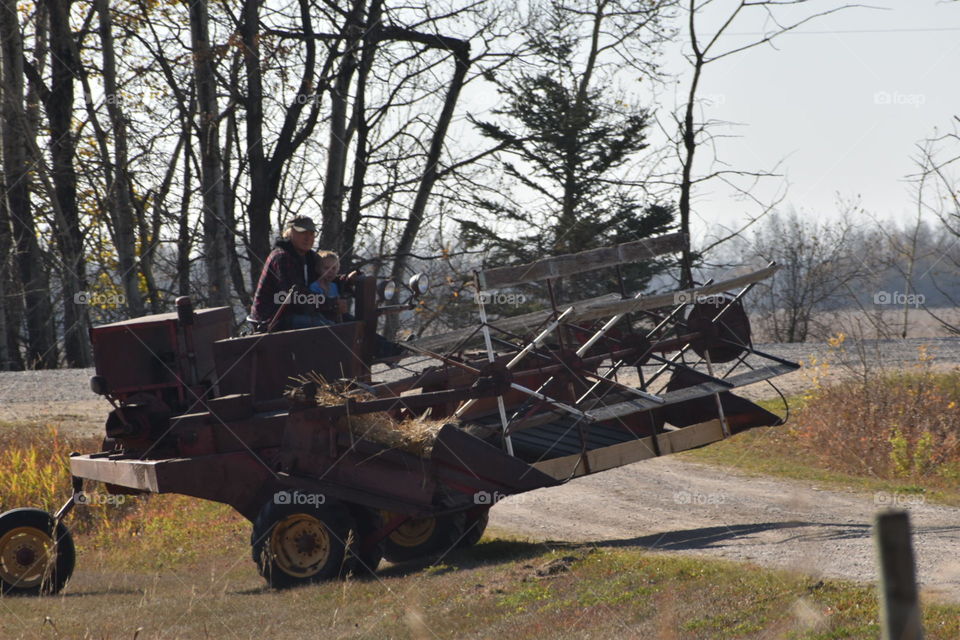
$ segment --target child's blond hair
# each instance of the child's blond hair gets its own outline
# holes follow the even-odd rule
[[[339,264],[339,258],[338,254],[332,251],[325,250],[317,251],[317,259],[315,263],[315,272],[318,277],[323,277],[325,270],[324,266],[326,263],[336,260]]]

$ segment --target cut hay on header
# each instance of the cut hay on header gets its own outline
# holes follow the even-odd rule
[[[440,429],[447,424],[458,424],[454,419],[434,419],[414,417],[399,421],[386,412],[371,413],[345,416],[339,419],[338,426],[348,428],[352,437],[378,443],[388,447],[402,450],[423,457],[429,457]],[[291,379],[296,385],[287,388],[285,394],[288,398],[301,402],[314,402],[319,406],[341,406],[349,399],[362,402],[377,399],[374,395],[361,389],[351,389],[345,384],[329,383],[319,374],[312,372]]]

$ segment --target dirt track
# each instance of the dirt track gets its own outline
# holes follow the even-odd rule
[[[871,581],[876,579],[876,566],[871,535],[872,518],[877,510],[894,502],[910,510],[920,580],[926,596],[960,603],[960,509],[919,503],[921,496],[884,494],[865,495],[823,490],[798,482],[755,477],[669,457],[641,462],[573,481],[564,486],[508,497],[491,509],[491,529],[545,541],[591,542],[600,546],[641,546],[660,551],[713,556],[799,571],[813,576]]]
[[[669,457],[635,464],[574,481],[562,487],[523,494],[502,501],[492,510],[491,529],[541,540],[589,542],[601,545],[635,545],[668,552],[708,555],[797,570],[816,576],[871,580],[876,579],[870,527],[875,510],[892,502],[911,508],[920,579],[927,595],[960,602],[960,509],[916,503],[916,496],[860,495],[818,489],[801,483],[754,477]],[[0,373],[0,421],[46,421],[75,432],[99,434],[109,405],[91,394],[86,383],[93,370],[66,370],[41,372]],[[899,341],[882,345],[882,366],[900,368],[915,363],[918,347],[928,344],[938,369],[955,368],[960,362],[960,340],[940,339]],[[798,360],[823,357],[826,347],[814,345],[767,345],[777,356]],[[804,370],[776,379],[788,396],[810,383]],[[773,392],[768,385],[757,385],[743,395],[767,398]],[[758,450],[744,455],[762,455]]]

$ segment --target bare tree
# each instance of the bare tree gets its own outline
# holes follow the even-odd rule
[[[210,44],[208,7],[207,0],[196,0],[189,5],[195,81],[198,103],[199,143],[201,163],[200,184],[202,193],[205,266],[207,271],[208,303],[214,305],[224,305],[229,303],[229,279],[226,236],[233,231],[228,226],[226,219],[219,124],[220,114],[218,106],[216,77],[214,68],[215,54]]]
[[[144,314],[144,302],[141,294],[136,249],[136,213],[133,202],[129,161],[126,119],[118,86],[111,10],[107,0],[95,0],[94,6],[99,20],[99,32],[102,55],[102,74],[114,148],[113,163],[108,155],[103,156],[107,181],[106,205],[112,219],[119,266],[119,273],[131,315],[138,316]],[[106,147],[106,140],[101,127],[96,126],[101,146]],[[90,112],[92,121],[97,122],[95,113]]]
[[[689,41],[690,51],[684,55],[690,67],[690,78],[681,112],[676,118],[676,135],[668,133],[676,145],[680,163],[679,196],[680,231],[686,235],[687,243],[682,252],[681,261],[680,286],[685,288],[693,285],[693,267],[698,257],[690,246],[691,230],[692,198],[694,189],[703,182],[717,177],[750,198],[750,188],[738,187],[732,180],[738,177],[754,180],[773,173],[728,169],[715,170],[705,175],[696,175],[694,164],[699,148],[711,139],[708,129],[709,123],[696,118],[703,76],[708,66],[746,51],[772,42],[779,37],[813,20],[858,5],[844,5],[813,13],[799,20],[782,22],[779,15],[784,9],[813,4],[811,0],[740,0],[730,9],[721,13],[718,28],[708,36],[703,36],[703,16],[711,7],[712,0],[688,0],[686,4],[685,35]],[[744,44],[724,47],[721,40],[736,27],[757,14],[765,18],[772,27],[760,38]],[[720,242],[740,233],[761,217],[757,215],[741,228]],[[770,212],[777,203],[762,205],[762,215]],[[720,243],[714,242],[710,248]]]
[[[305,0],[298,0],[296,17],[298,32],[285,34],[303,45],[303,60],[296,92],[282,110],[282,122],[274,137],[265,137],[265,106],[269,95],[264,91],[263,70],[263,29],[260,16],[262,0],[245,0],[238,27],[243,39],[243,58],[246,75],[246,90],[239,98],[245,108],[245,135],[250,191],[247,213],[249,224],[250,276],[252,284],[257,282],[263,262],[270,250],[271,236],[270,212],[276,203],[287,164],[312,135],[320,116],[322,86],[336,56],[332,50],[317,69],[317,42],[319,38],[314,29],[310,4]]]
[[[856,254],[856,228],[850,218],[833,223],[802,220],[794,210],[785,216],[775,212],[769,215],[754,235],[752,250],[753,257],[762,261],[776,261],[780,268],[772,278],[759,285],[757,294],[765,320],[772,338],[780,342],[804,342],[810,334],[816,314],[848,300],[849,292],[855,290],[857,281],[877,270]]]
[[[955,172],[960,163],[960,116],[954,116],[953,130],[930,138],[919,146],[919,157],[917,161],[920,170],[914,178],[918,181],[917,203],[919,215],[924,212],[934,214],[951,239],[947,246],[939,249],[937,262],[947,268],[954,279],[960,274],[960,257],[955,249],[960,233],[960,181]],[[960,334],[960,326],[924,305],[926,312],[951,333]],[[936,273],[932,267],[927,270],[938,291],[956,307],[956,300],[936,279]]]

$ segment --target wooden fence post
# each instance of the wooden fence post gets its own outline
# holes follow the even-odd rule
[[[923,640],[921,613],[919,604],[908,512],[900,510],[884,510],[875,516],[874,536],[880,570],[881,623],[883,640]]]

